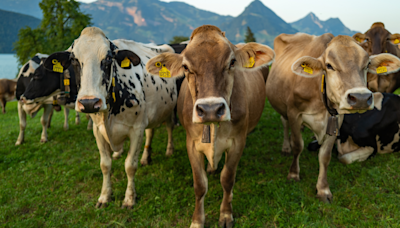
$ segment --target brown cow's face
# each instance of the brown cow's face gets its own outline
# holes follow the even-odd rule
[[[400,66],[400,59],[390,54],[382,54],[369,57],[367,53],[352,39],[346,36],[337,36],[329,44],[327,48],[320,58],[316,59],[309,57],[302,57],[292,65],[292,70],[297,74],[308,77],[325,75],[327,94],[328,98],[333,104],[333,108],[337,109],[340,114],[359,112],[373,109],[374,105],[372,92],[366,88],[366,80],[367,72],[376,73],[378,67],[385,66],[388,74],[399,70]],[[314,70],[313,75],[308,75],[303,70],[302,66],[307,65]]]
[[[235,74],[244,77],[243,71],[249,71],[266,66],[274,59],[275,53],[267,46],[254,43],[250,43],[242,45],[238,48],[229,42],[223,33],[217,27],[208,25],[197,28],[192,34],[191,39],[188,45],[181,55],[173,54],[162,54],[151,59],[146,65],[148,72],[157,75],[160,69],[154,66],[159,62],[171,71],[172,76],[179,76],[184,73],[188,82],[188,86],[193,100],[193,115],[192,119],[194,123],[213,123],[217,122],[230,121],[230,106]],[[242,67],[249,63],[250,58],[254,58],[254,64],[249,68]]]

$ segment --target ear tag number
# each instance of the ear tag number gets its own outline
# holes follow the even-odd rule
[[[131,66],[130,65],[130,58],[129,60],[126,56],[125,58],[122,62],[121,60],[121,67],[123,68]]]
[[[68,79],[64,79],[64,86],[69,86],[70,84],[70,80]]]
[[[379,74],[387,72],[387,68],[384,66],[379,66],[376,70],[377,73]]]
[[[313,74],[313,70],[311,68],[304,64],[300,65],[303,67],[304,72],[311,74]]]
[[[53,70],[54,72],[63,73],[63,67],[58,60],[54,59],[52,60],[53,66]]]
[[[321,93],[324,93],[324,80],[325,76],[323,73],[321,83]]]
[[[164,66],[166,65],[162,65],[161,62],[156,62],[155,65],[157,67],[162,67],[160,71],[159,72],[159,77],[163,77],[170,78],[171,76],[170,71]]]
[[[396,44],[400,43],[400,40],[399,39],[395,39],[393,43]]]
[[[250,57],[249,60],[249,62],[245,65],[243,66],[246,68],[252,68],[254,66],[255,62],[254,57]]]

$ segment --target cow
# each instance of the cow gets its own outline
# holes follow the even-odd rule
[[[41,118],[42,128],[42,132],[40,142],[44,143],[47,142],[47,130],[50,126],[51,119],[53,112],[53,108],[58,111],[62,108],[58,105],[53,105],[53,98],[49,96],[49,97],[38,99],[34,102],[29,103],[24,103],[23,95],[28,86],[34,79],[35,74],[40,77],[40,72],[36,71],[44,60],[49,56],[46,54],[37,53],[35,56],[22,66],[19,73],[17,78],[16,97],[18,101],[18,110],[20,130],[18,138],[15,145],[21,145],[24,141],[24,136],[26,125],[26,114],[30,115],[32,118],[35,117],[38,112],[41,108],[44,108],[44,112]],[[69,111],[66,107],[64,110],[65,119],[64,124],[64,129],[66,130],[69,128],[68,123],[68,115]],[[75,120],[75,123],[79,125],[80,121],[79,114],[77,113]]]
[[[195,200],[195,207],[190,228],[204,227],[205,218],[204,209],[204,201],[208,186],[204,162],[204,155],[208,161],[208,171],[212,172],[216,170],[223,153],[225,152],[225,164],[221,174],[221,182],[223,190],[223,197],[220,211],[219,226],[233,227],[233,211],[232,207],[233,187],[235,182],[236,170],[246,142],[246,137],[256,126],[261,116],[265,102],[265,87],[264,78],[260,68],[267,67],[273,61],[275,54],[273,50],[267,46],[255,43],[248,43],[239,48],[233,45],[219,28],[211,25],[205,25],[195,29],[191,35],[189,44],[181,54],[165,53],[152,58],[146,65],[147,71],[154,75],[158,75],[166,68],[172,77],[178,77],[185,73],[185,79],[182,85],[178,102],[178,115],[181,122],[186,131],[186,146],[193,173]]]
[[[68,50],[50,55],[44,63],[45,68],[52,70],[67,69],[72,63],[78,80],[80,89],[77,96],[75,111],[89,113],[93,121],[93,131],[100,154],[100,165],[103,175],[103,183],[101,193],[96,206],[97,208],[104,207],[111,201],[111,166],[112,162],[111,151],[121,152],[126,137],[130,139],[130,146],[125,163],[125,169],[128,178],[128,182],[124,200],[122,204],[122,208],[133,208],[136,202],[136,195],[134,179],[138,164],[138,157],[145,128],[147,137],[151,138],[152,129],[166,121],[168,135],[167,156],[172,155],[173,151],[172,131],[173,127],[173,110],[176,105],[178,92],[176,80],[167,80],[149,75],[145,68],[145,64],[151,58],[158,54],[165,52],[174,52],[169,45],[157,46],[146,45],[132,41],[122,39],[110,41],[105,35],[102,30],[96,27],[86,27]]]
[[[16,79],[11,80],[9,79],[0,79],[0,100],[2,107],[2,112],[5,113],[6,113],[6,103],[9,101],[13,100],[15,97],[15,92],[17,83]]]
[[[384,24],[380,22],[375,22],[368,31],[363,34],[359,33],[354,34],[353,37],[364,49],[370,55],[374,55],[382,53],[389,53],[394,55],[400,58],[400,50],[398,45],[400,45],[400,33],[392,34],[387,30],[385,28]],[[368,79],[368,87],[373,91],[393,93],[396,89],[400,87],[400,72],[395,73],[379,75],[368,73],[367,77]]]
[[[397,71],[400,66],[398,58],[390,54],[382,54],[370,56],[357,44],[353,38],[346,36],[339,36],[335,37],[331,34],[327,33],[320,36],[314,36],[302,33],[292,35],[282,34],[275,38],[274,47],[276,54],[276,59],[271,68],[266,85],[267,97],[272,107],[281,115],[281,119],[284,129],[284,140],[282,148],[282,155],[289,155],[293,150],[293,159],[287,179],[300,181],[300,171],[299,160],[304,144],[301,133],[301,126],[304,125],[312,130],[321,147],[319,151],[319,174],[316,187],[317,191],[317,198],[324,202],[330,202],[333,196],[329,188],[327,177],[327,170],[331,157],[331,151],[336,139],[337,134],[343,120],[343,115],[347,113],[362,112],[373,109],[374,105],[379,105],[382,99],[381,93],[373,94],[366,86],[366,72],[376,73],[377,67],[384,66],[389,73]],[[292,133],[289,139],[289,127]]]

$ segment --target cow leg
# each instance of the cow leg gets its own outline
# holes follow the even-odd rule
[[[125,169],[127,176],[128,182],[124,200],[123,201],[122,208],[132,209],[136,202],[136,194],[134,180],[134,176],[136,172],[138,165],[138,160],[142,143],[144,129],[140,130],[134,129],[135,130],[131,130],[130,137],[130,149],[129,149],[127,157],[125,161]]]
[[[112,187],[111,186],[111,169],[112,163],[111,154],[111,150],[110,146],[106,141],[99,131],[97,126],[93,127],[93,131],[99,151],[100,155],[100,166],[102,171],[103,177],[103,182],[100,196],[96,205],[96,208],[103,208],[107,206],[107,205],[111,200]]]
[[[233,227],[234,222],[233,215],[232,201],[233,197],[233,186],[234,186],[237,167],[245,145],[245,143],[240,143],[245,141],[245,139],[241,140],[237,140],[238,144],[233,148],[226,154],[226,159],[225,164],[221,173],[221,177],[220,179],[223,190],[223,199],[220,207],[220,211],[219,226],[229,228]]]
[[[282,155],[285,156],[290,156],[291,151],[290,140],[289,133],[289,129],[288,120],[287,120],[282,116],[280,117],[281,119],[284,130],[284,139],[282,149]]]
[[[76,112],[75,123],[77,125],[79,125],[81,123],[80,118],[79,112]]]
[[[5,97],[4,96],[1,100],[2,106],[2,112],[5,113],[6,113],[6,102],[7,102]]]
[[[65,107],[64,108],[64,130],[68,130],[69,128],[68,119],[69,113],[69,109]]]
[[[168,135],[168,143],[166,152],[166,156],[168,157],[172,156],[174,149],[173,139],[173,135],[174,123],[173,117],[172,115],[170,119],[166,121],[166,127]]]
[[[48,120],[47,128],[48,130],[51,126],[51,121],[54,111],[54,110],[52,107]]]
[[[22,105],[23,105],[21,101],[18,101],[18,112],[19,120],[20,130],[18,138],[15,144],[16,145],[21,145],[24,141],[24,133],[26,126],[26,114],[24,110],[23,109]]]
[[[140,162],[143,166],[149,165],[151,162],[151,156],[152,150],[151,145],[155,129],[146,129],[145,131],[146,137],[146,141],[144,149]]]
[[[43,143],[47,142],[48,141],[47,136],[47,129],[50,113],[51,115],[52,109],[52,105],[44,105],[44,112],[41,118],[42,130],[42,132],[40,142]]]
[[[90,117],[89,115],[89,118],[87,114],[88,121],[87,130],[92,130],[93,128],[93,121]]]
[[[192,169],[193,175],[194,186],[195,196],[195,208],[190,228],[203,228],[205,222],[204,203],[204,199],[206,194],[208,190],[208,182],[206,173],[204,167],[204,154],[197,151],[194,147],[194,143],[188,135],[187,138],[187,148],[188,154]]]
[[[293,152],[293,160],[289,171],[288,178],[287,176],[288,180],[292,179],[296,181],[300,181],[300,175],[299,177],[300,170],[299,161],[300,155],[302,151],[304,146],[304,142],[301,133],[301,118],[297,118],[291,121],[290,117],[289,120],[291,130],[290,145]]]
[[[329,185],[327,179],[327,169],[330,162],[332,149],[336,139],[336,136],[329,136],[327,135],[319,151],[319,156],[318,154],[319,162],[319,174],[317,184],[316,186],[317,190],[317,196],[321,201],[326,202],[331,202],[332,200],[332,194],[329,188]]]

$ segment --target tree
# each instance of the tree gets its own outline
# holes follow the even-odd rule
[[[174,44],[181,43],[181,42],[189,40],[189,37],[183,36],[174,36],[172,40],[169,41],[170,44]]]
[[[39,5],[43,13],[43,18],[39,27],[34,29],[27,27],[20,29],[18,34],[19,40],[14,43],[14,48],[20,65],[22,65],[38,52],[48,54],[59,51],[66,50],[79,35],[82,29],[92,24],[90,15],[82,13],[79,8],[80,3],[73,0],[43,0]]]
[[[256,40],[253,33],[249,27],[248,25],[247,28],[247,32],[246,32],[244,41],[245,43],[252,42],[256,42]]]

